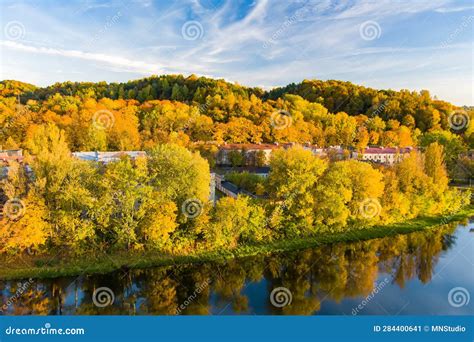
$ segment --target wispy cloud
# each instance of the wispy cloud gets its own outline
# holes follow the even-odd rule
[[[17,42],[9,41],[0,41],[0,45],[4,47],[30,53],[34,53],[59,56],[63,57],[76,58],[88,61],[93,61],[102,63],[121,68],[146,74],[149,73],[157,73],[164,72],[163,65],[148,63],[141,61],[133,60],[118,56],[96,53],[92,53],[76,50],[68,50],[44,47],[38,47],[25,45]]]
[[[6,58],[17,61],[17,67],[8,64],[8,77],[34,75],[43,85],[57,81],[54,70],[64,70],[63,77],[70,77],[74,80],[119,80],[151,74],[174,73],[209,75],[245,84],[269,87],[300,81],[305,78],[338,78],[374,86],[388,85],[393,88],[408,87],[419,88],[429,68],[430,76],[425,88],[437,89],[439,97],[461,103],[472,103],[472,98],[449,90],[449,86],[437,87],[434,83],[437,76],[443,84],[454,78],[449,76],[472,74],[472,65],[469,58],[473,42],[472,31],[459,28],[466,13],[472,12],[472,5],[469,1],[439,0],[424,1],[310,0],[280,1],[258,0],[193,0],[170,2],[163,0],[106,1],[90,0],[67,3],[54,1],[34,6],[28,1],[4,0],[0,6],[5,7],[5,22],[20,21],[26,29],[25,38],[11,42],[4,36],[0,44]],[[197,39],[185,39],[182,34],[183,25],[190,21],[197,21],[203,30]],[[381,29],[374,39],[362,39],[360,26],[367,21],[376,23]],[[452,83],[452,89],[462,87],[472,92],[472,84]],[[103,30],[104,26],[119,10],[120,18]],[[93,44],[89,44],[97,32],[103,32]],[[460,69],[450,70],[449,65],[457,65]],[[438,48],[449,39],[449,44],[442,49]],[[36,59],[35,55],[52,57]]]
[[[467,11],[471,11],[471,13],[474,9],[474,6],[472,5],[468,5],[470,6],[459,6],[447,7],[443,7],[435,9],[436,12],[443,13],[462,12]]]

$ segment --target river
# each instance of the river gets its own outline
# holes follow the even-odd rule
[[[474,293],[474,222],[465,225],[459,224],[431,230],[392,237],[349,243],[339,243],[306,250],[213,263],[160,267],[141,270],[121,270],[102,275],[85,275],[44,280],[0,281],[0,315],[198,315],[232,315],[236,314],[257,315],[466,315],[474,313],[474,305],[469,297]]]

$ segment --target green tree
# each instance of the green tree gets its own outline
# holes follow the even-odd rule
[[[425,172],[432,180],[435,187],[436,191],[443,192],[447,189],[448,183],[449,181],[444,163],[444,157],[443,146],[436,142],[432,143],[426,148],[424,156],[425,157],[424,164]]]
[[[149,152],[149,157],[148,170],[152,184],[158,192],[162,193],[165,199],[169,199],[175,202],[180,209],[184,201],[195,199],[204,204],[208,201],[210,192],[210,172],[208,162],[197,152],[191,152],[184,147],[172,144],[158,145]]]
[[[87,187],[87,183],[95,171],[86,163],[73,159],[67,145],[64,131],[60,130],[54,125],[50,124],[46,126],[39,126],[28,142],[29,149],[35,156],[30,163],[35,176],[34,187],[37,193],[43,197],[45,205],[49,210],[48,220],[54,228],[54,232],[51,237],[53,244],[57,246],[70,246],[73,251],[77,251],[94,234],[92,222],[83,219],[82,214],[92,203],[92,194]]]
[[[263,241],[269,234],[265,226],[265,213],[262,207],[251,204],[249,198],[245,196],[240,196],[236,199],[229,197],[223,197],[217,203],[214,212],[213,219],[209,227],[206,231],[206,236],[212,247],[215,248],[223,246],[230,247],[236,247],[239,242],[256,242]]]
[[[318,185],[316,191],[316,199],[315,211],[318,223],[322,223],[333,229],[339,229],[347,225],[348,220],[354,220],[371,218],[375,219],[380,215],[379,200],[384,190],[383,177],[380,171],[376,170],[369,164],[353,160],[349,160],[332,163]],[[364,203],[369,200],[372,207],[370,213],[364,213]]]
[[[270,197],[275,204],[283,209],[283,214],[286,218],[286,223],[292,226],[287,231],[287,235],[298,235],[311,230],[313,222],[313,213],[314,199],[312,191],[316,184],[319,178],[327,167],[327,162],[314,156],[309,150],[305,150],[300,146],[296,146],[286,150],[277,150],[272,154],[270,162],[271,171],[268,180],[269,191]]]

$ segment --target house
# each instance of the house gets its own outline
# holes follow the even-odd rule
[[[89,151],[87,152],[76,152],[72,153],[73,157],[77,158],[81,160],[99,162],[105,164],[112,162],[117,161],[123,156],[128,156],[132,159],[135,159],[139,157],[145,157],[147,152],[141,151],[127,151],[111,152],[107,152]]]
[[[303,149],[311,151],[314,155],[323,158],[327,158],[333,161],[344,160],[350,158],[350,150],[342,148],[341,146],[332,146],[324,148],[313,145],[308,143],[301,145]]]
[[[292,143],[276,143],[274,144],[227,144],[219,146],[219,151],[217,155],[216,162],[216,166],[239,166],[262,167],[268,166],[272,152],[278,149],[287,149],[300,144]],[[348,159],[350,156],[350,152],[338,146],[323,148],[307,143],[305,144],[299,145],[304,149],[312,152],[314,156],[323,157],[328,157],[332,160],[337,160]]]
[[[351,151],[350,149],[346,149],[340,146],[330,146],[332,147],[325,148],[323,151],[323,156],[326,156],[329,160],[334,161],[346,160],[352,158]]]
[[[4,178],[7,176],[9,168],[9,164],[14,161],[15,162],[22,163],[24,158],[22,150],[0,150],[0,179]]]
[[[302,145],[301,145],[303,149],[311,151],[315,156],[319,156],[322,157],[326,155],[325,150],[326,149],[307,143]]]
[[[392,165],[399,162],[413,151],[413,148],[409,147],[404,148],[384,147],[366,147],[362,153],[356,152],[357,151],[352,152],[352,158],[355,159],[388,165]]]
[[[216,165],[221,166],[265,166],[269,164],[270,157],[272,152],[277,149],[282,148],[279,144],[226,144],[220,146],[217,154]]]
[[[21,150],[0,150],[0,162],[7,164],[12,161],[21,162],[23,161],[23,151]]]

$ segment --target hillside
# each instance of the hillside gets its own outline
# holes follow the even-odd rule
[[[283,99],[286,94],[298,95],[310,102],[320,103],[331,113],[344,112],[352,116],[362,114],[369,116],[380,116],[383,120],[395,119],[408,126],[414,125],[424,131],[435,127],[439,124],[444,128],[448,128],[448,116],[456,108],[451,103],[431,98],[428,91],[417,92],[406,90],[399,91],[387,90],[378,90],[356,85],[349,82],[337,81],[306,80],[297,84],[293,84],[267,91],[257,88],[246,87],[224,81],[192,75],[188,77],[180,75],[160,75],[123,83],[89,82],[71,82],[59,83],[43,88],[36,88],[24,90],[22,97],[23,102],[32,99],[44,100],[57,93],[64,95],[75,95],[100,99],[106,97],[112,99],[133,99],[142,103],[151,100],[170,100],[184,102],[190,104],[207,104],[211,109],[217,107],[229,115],[244,110],[245,106],[239,108],[238,104],[251,100],[253,96],[264,101]]]
[[[204,77],[175,75],[162,75],[121,83],[65,82],[42,88],[16,81],[3,81],[0,99],[0,145],[4,148],[22,148],[28,150],[32,148],[32,136],[45,125],[53,124],[62,130],[71,151],[100,150],[128,150],[147,149],[157,144],[173,142],[191,148],[200,148],[203,155],[213,154],[201,147],[210,143],[281,143],[285,142],[310,143],[323,147],[339,145],[347,148],[362,149],[368,146],[380,145],[389,147],[426,146],[436,140],[445,147],[447,164],[450,169],[459,164],[457,156],[473,147],[472,109],[457,109],[452,104],[432,98],[428,92],[380,90],[355,85],[349,82],[310,80],[267,91]],[[462,162],[461,169],[471,168],[467,160]],[[22,106],[18,105],[17,94],[21,99]]]
[[[31,84],[13,80],[2,80],[4,81],[0,81],[0,96],[4,97],[11,96],[17,96],[25,93],[34,91],[39,88]]]

